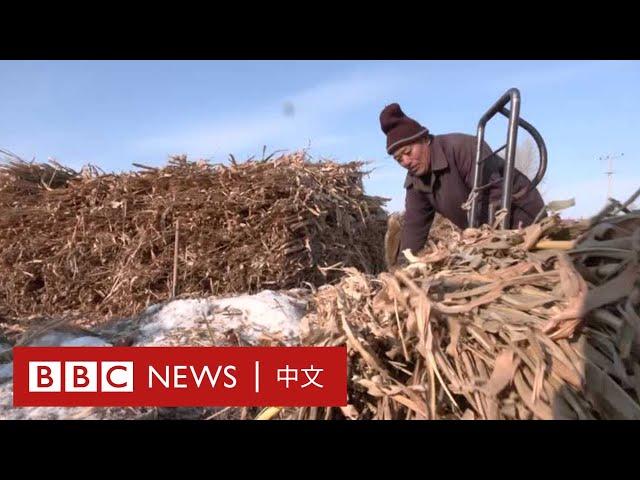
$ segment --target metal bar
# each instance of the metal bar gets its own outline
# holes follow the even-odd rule
[[[477,135],[476,156],[474,166],[474,180],[470,210],[468,218],[470,227],[477,227],[479,192],[492,184],[479,185],[483,177],[484,163],[490,156],[496,154],[506,148],[507,150],[505,161],[504,184],[502,195],[502,208],[506,208],[508,213],[502,224],[503,228],[509,225],[511,205],[512,200],[520,199],[537,187],[545,175],[547,167],[547,151],[545,143],[538,131],[530,124],[523,119],[519,117],[520,109],[520,94],[517,88],[512,88],[502,95],[487,112],[483,115],[478,124]],[[539,165],[537,173],[531,181],[530,186],[516,193],[512,193],[515,164],[515,151],[517,143],[517,127],[522,127],[532,136],[539,150]],[[484,141],[485,128],[488,121],[494,117],[496,113],[500,113],[509,119],[507,143],[487,157],[481,158],[482,145]],[[507,110],[506,105],[510,100],[511,108]]]
[[[473,188],[471,195],[477,195],[477,190],[481,180],[484,164],[481,160],[482,149],[482,145],[484,141],[484,134],[486,122],[481,120],[478,125],[477,130],[476,159],[475,159]],[[478,200],[477,196],[472,198],[468,221],[470,228],[475,228],[478,214]]]
[[[507,141],[507,147],[505,163],[504,178],[501,207],[506,213],[502,220],[502,229],[508,229],[510,224],[513,180],[515,167],[515,156],[517,141],[517,134],[520,105],[520,94],[516,89],[511,89],[511,105],[508,128]]]
[[[519,112],[519,99],[520,95],[517,89],[511,88],[501,96],[487,112],[483,115],[478,123],[477,134],[476,155],[474,167],[474,181],[472,193],[477,195],[477,188],[481,181],[483,170],[483,160],[481,159],[482,147],[484,140],[485,127],[488,121],[499,112],[502,112],[507,103],[511,100],[512,110],[516,102],[513,101],[515,97],[519,98],[517,102],[516,117]],[[472,197],[469,215],[469,223],[470,227],[475,227],[477,222],[478,210],[478,197]],[[507,156],[509,156],[509,139],[513,140],[511,120],[510,121],[510,134],[507,140]],[[512,144],[511,153],[515,153]]]

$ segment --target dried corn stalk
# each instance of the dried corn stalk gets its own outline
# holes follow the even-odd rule
[[[349,345],[349,407],[338,409],[287,409],[279,418],[426,419],[640,419],[640,211],[620,215],[603,216],[582,237],[573,251],[533,251],[539,239],[566,234],[567,228],[553,216],[523,230],[495,231],[487,227],[468,229],[432,247],[407,267],[373,277],[351,269],[339,285],[323,287],[316,296],[317,311],[305,318],[305,343],[313,345]],[[569,228],[576,233],[575,222]]]
[[[2,170],[0,193],[0,315],[7,317],[62,314],[73,311],[104,316],[133,314],[146,306],[169,298],[173,289],[173,274],[175,264],[177,295],[229,294],[305,286],[307,282],[318,285],[337,279],[341,272],[335,269],[319,270],[326,266],[352,266],[372,274],[384,269],[383,246],[386,216],[382,206],[386,199],[364,195],[362,163],[311,162],[301,153],[272,159],[231,164],[227,166],[187,161],[185,157],[174,157],[165,168],[144,167],[133,173],[78,175],[62,168],[54,179],[49,166],[15,161]],[[178,234],[178,255],[173,253]]]

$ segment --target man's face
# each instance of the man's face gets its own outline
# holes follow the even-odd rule
[[[430,164],[429,146],[427,140],[420,140],[420,141],[400,148],[393,155],[397,162],[415,176],[421,176],[427,174],[429,170]]]

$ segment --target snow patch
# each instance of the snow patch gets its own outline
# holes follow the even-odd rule
[[[151,310],[147,309],[141,317],[143,323],[137,345],[183,344],[193,340],[196,331],[202,343],[215,344],[216,337],[223,337],[226,333],[233,331],[243,341],[251,345],[256,345],[269,339],[277,339],[286,345],[299,344],[300,321],[305,312],[306,303],[284,293],[265,290],[253,295],[243,295],[221,298],[174,300]]]
[[[300,343],[300,322],[306,312],[306,302],[297,298],[294,290],[289,293],[265,290],[253,295],[242,295],[224,298],[188,299],[175,300],[150,306],[137,317],[115,319],[115,333],[119,329],[126,331],[132,330],[135,346],[185,345],[196,346],[228,345],[233,343],[247,345],[274,344],[295,345]],[[134,418],[144,413],[144,409],[31,407],[12,408],[13,363],[0,364],[0,419],[79,419]],[[101,331],[102,337],[87,335],[83,332],[70,332],[53,330],[31,341],[28,346],[70,346],[103,347],[112,346],[113,339],[107,330]],[[0,353],[12,349],[9,344],[0,344]]]
[[[0,384],[4,382],[13,378],[13,362],[8,363],[0,365]]]
[[[77,334],[67,332],[51,331],[42,336],[35,339],[28,343],[28,346],[38,346],[40,347],[49,346],[110,346],[109,343],[98,337],[84,335],[80,336]]]

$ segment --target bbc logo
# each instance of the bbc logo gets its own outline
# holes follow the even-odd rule
[[[133,362],[103,361],[99,362],[91,361],[30,361],[29,366],[29,392],[133,392]],[[64,374],[64,389],[63,386],[63,372]],[[100,365],[100,374],[97,372]]]

